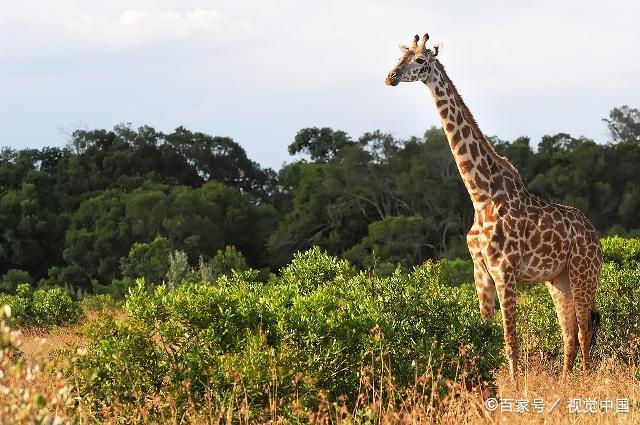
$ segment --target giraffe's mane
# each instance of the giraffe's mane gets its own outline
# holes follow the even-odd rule
[[[513,164],[506,158],[498,154],[490,143],[486,140],[475,119],[471,112],[464,102],[462,97],[448,75],[443,65],[436,59],[435,62],[437,68],[445,81],[452,90],[456,104],[460,105],[463,114],[470,125],[474,136],[484,147],[489,155],[493,157],[506,171],[513,175],[517,182],[523,184],[520,174]]]

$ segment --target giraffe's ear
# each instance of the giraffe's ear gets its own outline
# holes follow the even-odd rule
[[[404,45],[401,45],[399,46],[402,53],[404,53],[408,51],[409,49],[410,48]]]
[[[442,43],[438,43],[436,44],[435,44],[433,48],[434,48],[434,57],[436,57],[440,54],[441,54],[443,48],[443,44]]]

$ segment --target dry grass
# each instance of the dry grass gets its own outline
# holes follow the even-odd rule
[[[439,406],[433,404],[431,395],[439,389],[429,375],[415,379],[417,384],[402,395],[383,374],[372,368],[363,381],[356,405],[348,405],[344,400],[333,404],[324,398],[313,411],[297,408],[299,421],[320,424],[388,424],[395,423],[412,424],[427,423],[450,424],[545,424],[640,423],[640,382],[633,378],[635,370],[618,364],[602,363],[592,372],[586,375],[578,373],[563,381],[557,374],[556,365],[544,365],[535,359],[528,362],[526,369],[515,385],[504,368],[496,374],[496,391],[471,389],[459,382],[445,382],[450,393]],[[237,396],[222,400],[213,398],[203,403],[178,406],[170,399],[151,399],[134,412],[125,414],[115,407],[100,420],[85,405],[77,402],[64,379],[56,370],[66,359],[60,353],[64,350],[71,353],[83,345],[84,339],[78,332],[79,326],[46,330],[31,329],[11,334],[13,347],[0,356],[0,423],[146,423],[150,410],[159,408],[165,412],[164,423],[220,424],[225,423],[254,423],[240,387]],[[569,399],[581,399],[585,409],[584,400],[613,401],[612,411],[593,413],[570,413],[568,407]],[[487,397],[506,400],[520,400],[527,400],[528,413],[504,412],[489,412],[486,407]],[[287,403],[289,417],[296,408],[290,400],[275,400],[263,422],[287,423],[282,414]],[[616,413],[616,399],[628,399],[629,413]],[[535,413],[533,405],[535,399],[544,399],[545,413]],[[546,412],[557,399],[557,404],[551,413]],[[88,320],[95,320],[95,316],[90,314]]]
[[[58,349],[67,348],[67,342],[72,344],[78,341],[78,336],[71,330],[55,333],[36,331],[21,332],[8,330],[3,323],[0,335],[4,349],[0,351],[0,424],[39,423],[66,423],[65,418],[69,417],[68,412],[74,401],[66,382],[57,370],[61,360],[56,354]]]
[[[494,413],[491,417],[491,423],[554,424],[626,423],[633,424],[640,424],[640,382],[633,378],[633,370],[624,366],[603,362],[593,371],[585,375],[579,372],[565,379],[560,378],[557,374],[548,373],[548,369],[539,364],[533,364],[517,382],[518,387],[512,382],[506,370],[502,370],[497,376],[498,389],[496,397],[503,399],[521,399],[529,401],[530,413]],[[549,413],[542,414],[532,411],[531,404],[535,398],[544,400],[547,412],[557,400],[557,406]],[[629,413],[616,413],[617,399],[627,399],[629,404]],[[569,399],[581,399],[581,413],[569,413]],[[586,413],[587,402],[592,404],[594,399],[598,404],[597,413]],[[612,408],[607,414],[604,410],[609,399],[612,403]]]

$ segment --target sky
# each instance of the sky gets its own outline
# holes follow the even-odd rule
[[[413,34],[429,32],[432,42],[444,44],[439,57],[485,134],[510,140],[523,135],[531,137],[534,146],[542,135],[564,132],[605,142],[610,138],[602,120],[614,106],[640,107],[640,1],[539,1],[535,2],[456,0],[438,2],[387,0],[180,0],[104,1],[88,0],[3,0],[0,18],[0,146],[25,147],[64,146],[75,129],[112,128],[116,124],[148,125],[167,133],[180,126],[214,135],[231,137],[245,148],[249,157],[264,166],[276,169],[291,159],[286,150],[300,128],[326,126],[347,131],[354,138],[377,128],[401,138],[422,135],[427,128],[439,124],[430,95],[421,83],[406,83],[387,88],[383,80],[401,55],[397,45],[410,43]]]

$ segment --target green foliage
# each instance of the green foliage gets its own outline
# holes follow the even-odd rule
[[[409,268],[421,263],[427,258],[433,258],[435,254],[431,242],[437,227],[433,220],[419,216],[400,216],[398,217],[387,217],[383,220],[372,223],[368,226],[368,235],[346,252],[345,257],[365,268],[374,266],[377,261],[396,264]]]
[[[596,307],[601,315],[600,325],[595,349],[596,355],[600,358],[608,358],[613,357],[631,364],[640,364],[640,284],[640,264],[623,267],[611,263],[604,265],[596,296]]]
[[[101,282],[109,282],[120,277],[120,269],[127,278],[141,274],[151,282],[160,282],[166,269],[163,255],[171,249],[185,252],[189,259],[195,260],[203,253],[212,253],[229,245],[234,245],[258,265],[262,260],[262,248],[273,212],[272,208],[267,205],[257,205],[253,197],[217,182],[211,181],[198,188],[158,185],[137,189],[129,193],[114,189],[85,200],[71,217],[66,237],[65,259],[82,271],[77,282],[68,282],[80,286],[90,286],[90,279],[97,279]]]
[[[31,284],[33,283],[33,279],[29,273],[23,270],[12,269],[5,273],[2,277],[0,281],[0,292],[10,293],[14,293],[20,284],[24,283]]]
[[[454,259],[449,259],[445,258],[438,261],[441,265],[443,278],[448,285],[455,286],[467,283],[474,283],[474,269],[473,262],[470,260],[458,258]]]
[[[31,319],[35,325],[43,326],[56,325],[61,325],[76,322],[80,314],[80,310],[78,306],[64,289],[57,287],[46,290],[40,289],[33,292],[31,303]]]
[[[303,293],[310,293],[318,287],[333,281],[339,278],[347,278],[355,273],[348,262],[329,255],[318,247],[314,247],[307,251],[295,253],[292,263],[281,271],[282,281],[291,285],[299,291]]]
[[[146,282],[153,283],[161,283],[167,274],[168,266],[167,258],[170,256],[170,245],[169,240],[161,236],[157,236],[151,243],[135,243],[131,248],[127,257],[122,259],[120,267],[123,275],[126,277],[135,279],[140,277],[144,278]]]
[[[26,299],[30,299],[32,298],[33,290],[30,284],[26,283],[22,283],[18,285],[17,286],[15,293],[16,297],[21,297]]]
[[[609,236],[601,240],[603,251],[604,262],[613,262],[621,266],[624,266],[636,264],[640,262],[640,238],[625,238],[618,236]]]
[[[517,306],[517,329],[522,342],[522,348],[528,350],[530,356],[537,355],[542,360],[553,360],[561,358],[563,354],[563,342],[553,301],[546,286],[542,284],[524,286],[521,291]]]
[[[90,339],[86,355],[78,356],[74,370],[80,396],[99,407],[114,403],[131,408],[143,397],[168,396],[178,401],[187,399],[198,402],[209,394],[223,400],[242,394],[256,410],[251,412],[253,420],[259,421],[276,390],[279,397],[294,397],[307,406],[318,402],[318,390],[323,389],[334,400],[342,393],[352,398],[370,366],[381,356],[397,388],[413,384],[416,374],[423,374],[427,365],[443,380],[454,378],[462,366],[488,380],[503,359],[500,327],[479,317],[473,287],[451,288],[444,283],[439,266],[428,263],[408,274],[399,272],[384,278],[355,273],[348,264],[317,248],[296,255],[293,262],[267,284],[250,280],[237,272],[220,277],[215,285],[193,282],[172,287],[161,286],[148,290],[142,282],[130,291],[125,304],[126,318],[121,322],[101,321],[88,331]]]
[[[301,153],[308,154],[313,161],[325,162],[331,160],[345,146],[353,143],[345,132],[339,130],[335,131],[330,128],[306,128],[301,130],[296,134],[294,142],[288,146],[288,150],[291,155]]]
[[[112,295],[108,294],[99,294],[95,295],[91,295],[84,298],[79,302],[80,306],[83,312],[92,311],[96,311],[98,312],[111,309],[114,309],[120,306],[121,303],[116,300]]]
[[[233,270],[238,271],[245,271],[249,269],[245,257],[237,250],[235,246],[226,246],[224,250],[218,250],[213,258],[209,262],[210,272],[213,280],[214,280],[223,275],[229,275]]]
[[[21,325],[34,325],[41,326],[62,325],[77,322],[80,317],[81,313],[80,307],[75,303],[64,289],[58,287],[47,289],[39,289],[32,291],[31,287],[25,283],[17,287],[16,295],[0,295],[0,306],[5,305],[9,305],[12,311],[11,322]]]
[[[640,110],[623,105],[621,108],[613,108],[610,112],[609,119],[604,119],[608,126],[613,140],[619,142],[625,142],[640,143]]]
[[[165,135],[147,126],[136,129],[121,124],[110,130],[75,131],[68,147],[18,150],[4,148],[0,153],[0,276],[12,270],[26,270],[35,282],[73,287],[84,292],[114,283],[114,296],[139,276],[150,282],[160,282],[167,272],[162,253],[178,250],[185,252],[193,269],[201,256],[205,279],[216,279],[210,257],[227,246],[236,246],[250,268],[277,270],[290,262],[296,252],[317,246],[382,275],[391,275],[399,264],[405,271],[427,259],[466,257],[465,234],[473,222],[473,211],[442,129],[433,127],[420,136],[403,140],[379,131],[367,132],[356,140],[340,130],[325,128],[302,128],[289,147],[290,154],[307,156],[284,165],[277,174],[251,161],[242,147],[229,138],[213,136],[181,128]],[[499,154],[507,156],[518,168],[530,191],[551,201],[578,206],[602,234],[640,235],[640,145],[637,141],[638,109],[625,106],[613,109],[606,120],[615,143],[605,144],[563,133],[543,136],[538,142],[523,137],[510,141],[489,137]],[[13,291],[16,281],[0,285],[1,292]]]
[[[189,264],[187,254],[182,251],[174,251],[169,254],[169,265],[166,277],[167,279],[167,283],[173,286],[178,285],[184,282],[193,275],[193,271]]]
[[[12,324],[18,324],[29,323],[31,299],[15,295],[10,295],[0,294],[0,306],[9,306],[11,310],[11,317],[6,320]]]
[[[107,295],[111,297],[115,300],[122,300],[128,292],[129,288],[135,285],[135,279],[126,277],[122,279],[115,279],[111,281],[109,285],[103,285],[95,280],[92,281],[92,290],[93,294],[100,295]]]

